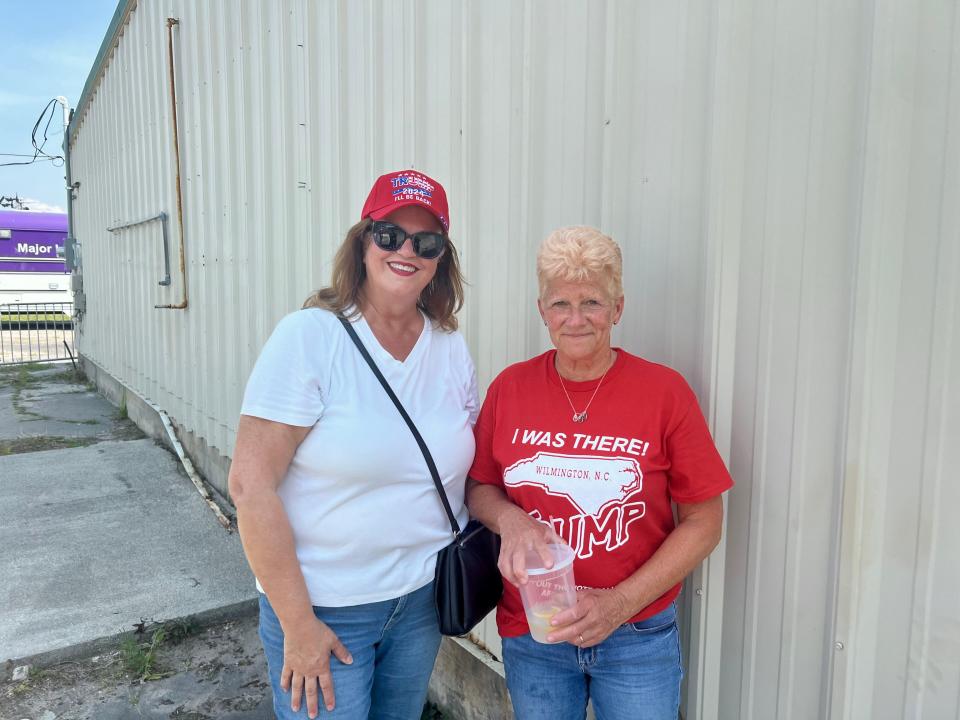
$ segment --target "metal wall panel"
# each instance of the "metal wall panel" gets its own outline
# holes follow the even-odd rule
[[[246,375],[275,322],[326,280],[334,252],[377,173],[402,167],[420,167],[446,184],[452,207],[452,230],[470,285],[461,320],[484,388],[501,368],[550,346],[535,309],[534,258],[538,241],[559,224],[594,223],[623,245],[627,306],[615,343],[682,371],[698,394],[738,484],[729,497],[726,543],[690,581],[682,603],[689,672],[684,707],[687,718],[958,717],[960,637],[958,534],[950,519],[960,438],[958,244],[958,14],[953,4],[860,0],[722,0],[716,4],[607,1],[288,0],[284,2],[139,0],[72,126],[72,167],[81,184],[74,210],[88,304],[79,339],[81,352],[169,412],[179,424],[229,456]],[[181,297],[165,18],[180,18],[175,32],[188,310],[153,309]],[[163,289],[159,226],[149,224],[111,235],[106,227],[162,211],[170,213],[174,282]],[[499,655],[499,639],[490,620],[477,629],[476,639]]]
[[[730,88],[716,97],[715,136],[720,173],[711,173],[711,182],[724,184],[712,209],[721,277],[734,294],[735,312],[722,317],[720,332],[732,341],[732,364],[715,382],[728,389],[730,467],[739,485],[729,497],[718,715],[722,718],[826,718],[837,545],[845,381],[847,370],[856,213],[860,163],[858,138],[866,93],[860,83],[861,11],[858,3],[725,3],[727,52],[719,58],[718,75]]]
[[[950,484],[960,402],[950,369],[956,369],[958,225],[955,199],[960,161],[956,139],[958,19],[954,4],[877,2],[781,3],[727,3],[720,5],[711,182],[725,184],[711,200],[709,232],[713,316],[712,409],[721,440],[729,439],[731,468],[739,483],[729,502],[718,717],[727,718],[957,718],[960,608],[955,600],[960,570],[945,559],[960,550],[960,539],[940,504],[957,495]]]
[[[960,386],[960,298],[957,285],[960,274],[960,74],[960,12],[953,3],[903,4],[877,1],[870,41],[873,71],[866,129],[849,396],[837,642],[844,646],[837,654],[834,693],[837,718],[960,718],[960,534],[954,511],[960,498]]]

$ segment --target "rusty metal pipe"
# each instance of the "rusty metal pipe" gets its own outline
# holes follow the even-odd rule
[[[166,309],[184,309],[188,308],[187,280],[185,266],[185,253],[183,219],[179,135],[173,41],[173,27],[179,24],[179,20],[175,18],[167,18],[166,22],[168,46],[168,66],[170,85],[174,151],[175,157],[177,218],[179,231],[180,267],[182,282],[182,299],[180,303],[164,305],[156,305],[155,308]]]

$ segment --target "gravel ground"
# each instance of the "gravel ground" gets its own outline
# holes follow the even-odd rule
[[[122,720],[137,718],[191,720],[266,720],[273,717],[265,664],[256,631],[256,617],[251,617],[201,629],[182,624],[167,627],[150,661],[144,662],[158,627],[146,625],[143,632],[131,636],[113,651],[92,657],[29,671],[25,679],[0,683],[0,717],[11,720]]]
[[[273,720],[272,696],[254,614],[246,618],[203,628],[182,624],[166,624],[166,637],[159,642],[153,662],[146,668],[135,663],[145,655],[158,627],[147,624],[142,633],[131,633],[125,654],[122,644],[112,651],[95,656],[40,669],[30,669],[23,680],[0,682],[0,719],[9,720]],[[421,720],[450,720],[435,708],[425,707]],[[129,651],[131,641],[139,645],[139,652]],[[9,677],[12,669],[6,669],[2,677]]]

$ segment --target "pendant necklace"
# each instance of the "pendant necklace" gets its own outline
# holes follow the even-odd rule
[[[573,404],[569,394],[566,388],[559,370],[556,371],[561,385],[573,413],[572,419],[574,423],[581,423],[585,422],[588,416],[587,412],[601,385],[607,373],[615,362],[615,360],[604,372],[599,381],[589,401],[582,411],[578,412]]]

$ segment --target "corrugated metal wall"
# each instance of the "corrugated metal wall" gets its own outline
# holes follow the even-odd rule
[[[720,680],[719,718],[807,718],[830,717],[828,706],[844,439],[844,423],[849,355],[866,87],[865,39],[869,36],[870,2],[724,4],[717,73],[726,87],[715,87],[713,183],[720,184],[713,209],[715,238],[723,282],[736,309],[719,331],[732,346],[732,363],[716,381],[729,395],[730,468],[739,485],[729,504]]]
[[[717,407],[720,430],[729,422],[731,468],[740,483],[729,503],[719,716],[725,718],[957,718],[960,714],[960,604],[958,598],[960,535],[946,513],[957,496],[960,395],[955,378],[960,365],[958,283],[960,236],[957,62],[960,40],[956,3],[828,2],[723,3],[719,14],[711,182],[723,185],[712,195],[710,228],[719,276]]]
[[[833,694],[839,717],[960,718],[960,529],[955,512],[960,503],[960,204],[960,12],[956,3],[903,4],[887,0],[877,3],[868,42],[872,68],[864,147],[851,347],[849,397],[844,463],[845,487],[837,637],[846,647],[838,656]]]
[[[202,2],[138,0],[92,97],[73,122],[73,175],[81,184],[74,210],[88,304],[80,338],[81,351],[223,453],[230,454],[245,377],[273,324],[326,279],[335,247],[356,215],[374,175],[413,165],[444,181],[452,201],[453,231],[471,285],[462,318],[483,388],[502,366],[547,348],[548,339],[536,315],[533,261],[537,243],[551,228],[567,223],[598,224],[624,246],[627,308],[616,343],[681,370],[697,391],[739,484],[729,496],[727,543],[690,582],[684,601],[690,672],[685,708],[688,718],[960,717],[959,534],[948,513],[956,504],[960,430],[960,331],[957,88],[954,66],[960,43],[955,4],[888,0],[674,2],[580,1]],[[163,289],[160,227],[150,224],[111,235],[105,227],[176,208],[165,28],[166,17],[180,18],[174,32],[189,310],[157,310],[183,293],[175,254],[173,287]],[[500,644],[490,623],[477,634],[496,653]]]

